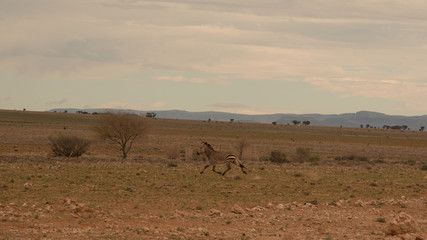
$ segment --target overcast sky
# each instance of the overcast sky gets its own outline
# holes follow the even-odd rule
[[[178,109],[192,111],[205,111],[209,110],[242,113],[346,113],[364,110],[403,115],[427,115],[427,0],[355,0],[351,1],[333,0],[159,0],[0,0],[0,109],[46,110],[60,107],[89,108],[127,108],[141,110],[163,110]]]

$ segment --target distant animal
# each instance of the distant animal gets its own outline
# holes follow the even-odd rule
[[[199,174],[203,174],[204,170],[210,166],[212,166],[212,171],[219,174],[224,176],[231,168],[231,164],[235,164],[236,166],[240,167],[243,173],[246,174],[248,173],[244,170],[246,168],[239,159],[236,155],[223,152],[215,151],[212,146],[208,143],[206,142],[202,142],[202,146],[200,148],[197,152],[197,155],[203,156],[206,160],[207,158],[208,163]],[[226,164],[227,168],[224,172],[220,172],[215,169],[217,164]]]

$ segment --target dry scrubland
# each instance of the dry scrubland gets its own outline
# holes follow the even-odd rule
[[[238,239],[427,239],[427,171],[423,170],[427,164],[427,133],[327,127],[275,126],[271,125],[154,119],[149,120],[150,131],[130,152],[129,159],[123,161],[116,146],[95,139],[92,127],[98,116],[55,113],[0,111],[0,239]],[[203,139],[219,150],[235,150],[239,142],[245,140],[248,145],[243,154],[243,160],[248,169],[248,176],[235,167],[224,177],[209,171],[199,175],[203,163],[193,158],[193,152]],[[50,152],[48,138],[61,133],[82,136],[93,140],[90,151],[78,159],[53,157]],[[272,151],[284,153],[289,163],[275,164],[268,161]],[[305,155],[298,154],[302,149]]]

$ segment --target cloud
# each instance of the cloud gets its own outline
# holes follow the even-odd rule
[[[157,108],[161,108],[167,105],[165,104],[167,103],[161,102],[156,102],[152,104],[151,103],[150,107]]]
[[[123,102],[105,102],[103,103],[91,105],[87,105],[83,108],[94,108],[99,109],[97,108],[104,109],[121,109],[125,110],[129,109],[136,110],[143,110],[141,107],[141,106],[129,103]]]
[[[204,83],[210,83],[218,85],[228,85],[232,83],[226,79],[228,78],[222,76],[210,77],[186,77],[179,75],[162,75],[164,76],[159,76],[155,77],[155,79],[163,81],[167,81],[179,83],[181,82],[190,83],[195,83],[199,84]]]
[[[45,105],[62,105],[68,102],[68,100],[66,99],[60,99],[62,100],[57,100],[51,101],[46,103]]]
[[[272,114],[280,112],[288,112],[290,111],[277,110],[279,109],[274,110],[270,110],[267,108],[260,108],[247,105],[243,104],[226,102],[217,102],[219,103],[215,103],[208,106],[209,108],[213,108],[216,111],[233,112],[233,113],[257,115],[266,114]]]
[[[248,106],[242,104],[230,103],[226,103],[222,102],[224,103],[215,103],[210,106],[217,108],[230,109],[243,108],[247,108]]]
[[[427,99],[421,92],[427,90],[420,82],[427,78],[425,69],[427,28],[427,2],[421,0],[373,1],[364,0],[345,2],[338,0],[325,1],[321,0],[299,1],[290,0],[238,1],[142,0],[86,0],[64,1],[46,0],[21,2],[5,0],[0,11],[0,28],[6,31],[8,36],[0,38],[0,71],[13,76],[31,76],[33,82],[41,79],[104,80],[124,81],[142,71],[168,72],[150,79],[179,83],[231,85],[233,79],[250,80],[304,81],[314,85],[320,90],[338,93],[341,97],[356,96],[370,98],[377,97],[390,100],[404,102],[409,106],[416,106]],[[293,78],[283,76],[299,76]]]

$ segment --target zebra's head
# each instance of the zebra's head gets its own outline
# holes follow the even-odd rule
[[[201,155],[203,154],[207,155],[215,150],[213,148],[209,143],[203,141],[201,147],[196,151],[197,155]]]

